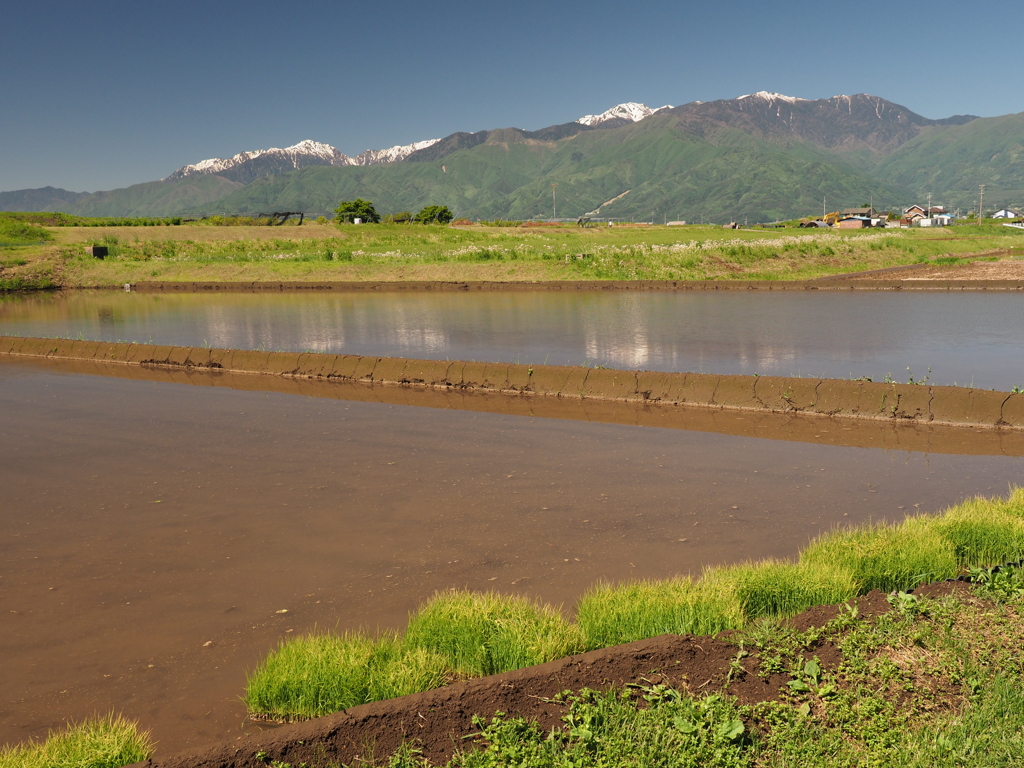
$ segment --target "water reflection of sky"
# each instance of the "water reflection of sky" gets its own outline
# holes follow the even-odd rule
[[[1014,293],[766,292],[678,293],[606,292],[568,293],[539,291],[490,293],[252,294],[166,296],[114,293],[97,293],[9,298],[0,302],[0,332],[7,334],[138,341],[185,345],[516,362],[603,365],[618,368],[779,375],[921,379],[930,374],[932,383],[1007,389],[1024,384],[1024,297]]]

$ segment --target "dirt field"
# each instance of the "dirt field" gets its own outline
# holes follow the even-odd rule
[[[945,280],[1024,280],[1024,260],[1002,260],[993,262],[979,261],[953,265],[917,267],[890,270],[869,275],[858,276],[857,280],[912,280],[916,281]]]

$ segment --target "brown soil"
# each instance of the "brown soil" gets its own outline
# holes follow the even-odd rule
[[[565,706],[551,699],[565,690],[597,689],[663,683],[693,693],[723,691],[736,697],[741,704],[751,704],[778,698],[790,678],[786,674],[760,675],[757,655],[740,657],[730,631],[714,637],[666,635],[569,657],[539,666],[453,684],[446,687],[393,700],[358,706],[334,715],[286,726],[205,749],[137,763],[138,768],[255,768],[277,761],[297,765],[346,764],[386,760],[404,741],[417,741],[425,757],[435,764],[447,762],[456,746],[465,745],[464,737],[479,730],[473,723],[473,715],[488,717],[499,712],[534,720],[545,730],[559,725]],[[829,623],[845,606],[816,606],[789,621],[799,631]],[[856,601],[860,615],[871,619],[890,610],[886,594],[876,590]],[[836,645],[823,641],[809,651],[825,669],[835,669],[843,658]],[[918,594],[934,598],[970,588],[962,582],[945,582],[920,588]]]
[[[1024,280],[1024,261],[1016,260],[991,262],[975,261],[961,264],[947,265],[917,265],[909,267],[878,271],[855,276],[857,280],[897,280],[930,281],[934,280],[951,281],[961,280],[980,281],[1017,281]]]

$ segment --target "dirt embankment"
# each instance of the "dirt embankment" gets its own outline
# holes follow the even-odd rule
[[[545,730],[559,725],[565,707],[552,699],[562,691],[619,687],[635,683],[646,685],[661,683],[699,695],[719,691],[736,696],[742,705],[777,699],[791,678],[784,674],[761,675],[757,655],[745,656],[737,670],[737,646],[729,641],[730,632],[714,637],[666,635],[570,657],[534,667],[458,683],[433,691],[355,707],[334,715],[282,727],[203,750],[169,756],[137,764],[132,768],[259,768],[277,761],[294,765],[322,765],[385,761],[403,742],[415,741],[433,764],[446,762],[456,748],[468,745],[464,737],[478,731],[472,716],[490,717],[499,712],[534,720]],[[790,621],[800,631],[827,623],[838,615],[841,606],[823,606],[809,610]],[[880,615],[891,609],[885,594],[876,590],[857,600],[859,614],[865,618]],[[839,650],[828,642],[820,642],[806,653],[817,658],[825,670],[834,670],[842,660]],[[918,589],[917,594],[935,597],[970,588],[961,582],[943,582]]]
[[[828,419],[807,417],[799,413],[662,405],[653,401],[628,401],[572,397],[525,397],[463,388],[386,385],[374,382],[289,376],[257,376],[214,369],[176,366],[127,365],[93,360],[22,358],[31,365],[65,373],[185,385],[297,395],[307,397],[541,418],[673,429],[835,446],[861,447],[955,455],[1024,456],[1024,430],[964,426],[889,419],[845,419],[834,424]]]
[[[914,423],[1024,429],[1024,393],[1008,393],[966,388],[847,380],[635,371],[579,367],[365,357],[350,355],[253,351],[14,337],[0,337],[0,354],[45,358],[285,376],[300,378],[499,393],[712,408],[759,412],[815,414],[836,417]]]

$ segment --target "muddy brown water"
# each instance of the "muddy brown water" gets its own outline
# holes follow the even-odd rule
[[[121,711],[153,731],[160,755],[250,732],[241,701],[246,673],[280,640],[315,627],[348,629],[402,626],[409,611],[438,588],[464,587],[524,593],[569,606],[595,581],[671,575],[750,558],[793,556],[815,533],[841,523],[898,518],[914,510],[937,510],[973,494],[1000,494],[1021,478],[1022,458],[1003,455],[965,455],[752,437],[701,431],[390,404],[73,373],[52,365],[0,360],[0,742],[19,741],[96,712]]]
[[[1008,390],[1024,384],[1024,293],[1016,292],[757,291],[679,292],[528,291],[413,293],[389,292],[163,294],[87,291],[62,294],[0,297],[0,329],[7,335],[135,341],[174,345],[342,353],[379,356],[533,363],[606,365],[611,368],[837,378],[930,379],[930,383]]]

